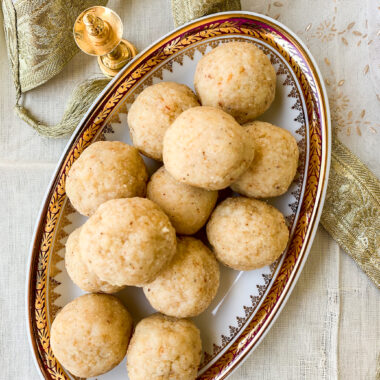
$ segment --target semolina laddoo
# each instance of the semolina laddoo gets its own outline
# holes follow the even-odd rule
[[[197,65],[194,80],[194,85],[202,105],[217,107],[232,115],[240,124],[253,120],[265,112],[271,105],[275,97],[276,79],[276,72],[269,59],[257,46],[249,42],[228,42],[220,45],[201,58]]]
[[[266,122],[258,121],[254,121],[244,126],[247,134],[247,138],[254,142],[255,150],[255,156],[253,162],[246,172],[230,186],[235,191],[246,196],[256,198],[265,198],[279,196],[285,193],[290,186],[295,176],[298,167],[299,151],[295,138],[286,130]]]
[[[262,201],[243,197],[237,197],[233,198],[228,198],[217,206],[212,215],[207,225],[207,236],[209,241],[218,260],[225,265],[236,270],[251,270],[263,267],[271,264],[282,254],[286,247],[289,237],[289,231],[286,224],[284,216],[275,208]]]
[[[194,107],[182,113],[167,130],[164,139],[163,159],[166,170],[179,182],[209,190],[217,190],[225,188],[238,179],[248,168],[253,160],[254,152],[252,143],[246,137],[244,129],[236,122],[234,118],[223,111],[213,107]]]
[[[182,112],[192,107],[199,106],[197,98],[190,88],[185,85],[173,82],[161,82],[145,88],[132,105],[128,113],[128,122],[134,146],[138,149],[145,155],[156,160],[162,161],[162,152],[164,135],[167,129]]]
[[[218,191],[206,190],[182,183],[174,179],[163,166],[152,175],[147,186],[147,198],[158,204],[167,215],[178,234],[193,235],[204,226],[216,203],[218,196]]]
[[[83,258],[88,263],[89,269],[97,275],[100,279],[113,285],[120,286],[130,285],[139,286],[154,280],[162,269],[169,263],[176,251],[176,237],[175,230],[164,212],[153,202],[146,198],[130,198],[111,200],[102,204],[83,226],[80,235],[79,246]]]
[[[127,352],[127,365],[128,375],[130,380],[195,380],[197,375],[198,368],[201,360],[202,346],[199,329],[190,320],[182,319],[177,319],[157,314],[144,319],[137,324]]]
[[[179,318],[184,318],[197,316],[207,308],[216,295],[219,285],[219,279],[220,275],[219,266],[213,254],[200,240],[190,237],[180,237],[177,242],[177,253],[169,264],[152,283],[145,285],[143,289],[146,297],[154,309],[164,314]]]
[[[79,241],[81,228],[78,228],[70,234],[66,243],[65,262],[66,269],[70,278],[78,287],[87,292],[95,293],[99,292],[104,293],[114,293],[122,289],[122,287],[112,285],[104,281],[100,280],[96,274],[89,270],[87,263],[83,259],[79,249]]]
[[[116,297],[103,294],[86,294],[67,304],[57,315],[52,324],[50,342],[54,355],[63,366],[74,375],[83,378],[94,377],[109,371],[121,362],[126,353],[132,330],[132,319],[128,311]]]
[[[117,141],[100,141],[94,143],[84,150],[80,156],[73,164],[68,174],[66,182],[66,193],[74,208],[83,215],[90,216],[95,212],[99,205],[111,199],[145,196],[148,174],[144,162],[137,149],[127,144]]]

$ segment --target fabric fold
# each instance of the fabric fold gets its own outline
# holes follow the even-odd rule
[[[2,0],[4,23],[7,39],[7,46],[11,62],[12,71],[16,71],[13,76],[18,83],[22,94],[43,84],[59,73],[79,50],[73,38],[73,26],[76,19],[81,12],[87,8],[96,5],[106,5],[108,0],[71,0],[67,1],[57,0]]]
[[[54,125],[50,125],[48,126],[34,118],[30,111],[17,102],[15,109],[18,116],[24,121],[35,129],[41,136],[52,138],[62,138],[71,135],[78,125],[83,117],[100,93],[106,86],[110,82],[110,78],[102,77],[86,80],[78,85],[74,90],[68,103],[65,111],[60,122]]]
[[[240,0],[172,0],[172,10],[174,21],[175,26],[177,27],[191,20],[210,14],[225,11],[240,10],[241,8]]]
[[[380,182],[356,156],[335,137],[332,146],[332,154],[328,188],[321,219],[321,224],[345,252],[349,254],[374,283],[380,288]]]
[[[83,82],[75,89],[64,114],[60,122],[55,125],[47,125],[42,122],[20,103],[24,93],[45,83],[60,72],[79,50],[73,38],[73,24],[80,13],[87,8],[94,5],[105,5],[108,0],[72,0],[64,2],[60,0],[16,0],[2,0],[2,7],[4,18],[4,25],[9,61],[16,91],[16,103],[15,110],[19,117],[38,132],[42,136],[54,138],[62,138],[70,135],[75,129],[87,110],[106,84],[104,80],[93,79]]]

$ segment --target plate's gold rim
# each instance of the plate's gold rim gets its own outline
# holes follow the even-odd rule
[[[302,246],[291,273],[274,306],[264,324],[260,326],[258,333],[240,353],[233,360],[229,360],[227,366],[221,368],[221,372],[211,377],[200,376],[204,379],[224,379],[245,357],[251,350],[271,323],[278,312],[289,292],[290,287],[292,287],[300,269],[304,262],[304,257],[310,247],[310,239],[315,230],[323,194],[326,189],[330,136],[328,114],[328,105],[325,98],[325,92],[315,65],[304,48],[293,35],[276,22],[273,22],[267,18],[256,14],[240,12],[232,12],[220,14],[195,21],[179,29],[155,43],[132,62],[106,91],[102,97],[98,99],[91,111],[78,128],[66,152],[64,158],[59,165],[52,185],[43,205],[37,226],[32,247],[28,281],[28,289],[27,302],[29,331],[33,349],[41,371],[45,375],[51,377],[39,354],[40,350],[34,337],[33,322],[33,313],[35,317],[35,305],[32,305],[32,284],[36,282],[37,277],[36,266],[38,262],[37,258],[43,237],[42,228],[45,224],[45,220],[58,182],[62,182],[62,176],[69,160],[73,158],[70,154],[78,143],[78,139],[83,131],[87,131],[91,122],[96,125],[96,116],[99,112],[100,108],[106,104],[129,74],[152,53],[157,51],[170,41],[188,31],[215,21],[237,18],[243,18],[264,23],[279,31],[296,46],[298,51],[302,55],[313,75],[313,80],[317,85],[318,99],[321,103],[320,111],[323,116],[321,136],[322,152],[320,166],[320,176],[316,186],[317,190],[314,201],[312,214],[308,217],[309,222]],[[67,376],[58,363],[56,375]],[[107,121],[108,115],[100,122],[104,125]],[[59,208],[59,199],[56,205],[53,201],[53,206]],[[223,353],[216,363],[227,354]],[[77,152],[77,157],[85,146]],[[60,185],[64,193],[64,183]],[[48,256],[51,247],[45,252]],[[55,361],[55,357],[48,357],[51,359]],[[60,209],[56,216],[59,217]],[[129,87],[128,92],[133,88]],[[237,340],[242,336],[242,332]],[[213,368],[214,364],[210,368]],[[209,369],[205,373],[209,372]]]

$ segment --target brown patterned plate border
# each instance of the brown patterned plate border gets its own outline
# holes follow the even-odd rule
[[[248,12],[227,12],[213,15],[191,22],[177,29],[153,44],[133,60],[107,87],[95,102],[78,127],[69,143],[53,177],[40,212],[31,248],[27,282],[26,297],[29,338],[38,369],[44,379],[66,380],[70,378],[53,355],[49,340],[50,335],[47,308],[47,288],[49,261],[55,231],[65,198],[65,182],[68,171],[73,163],[107,123],[114,112],[123,101],[131,89],[135,87],[141,79],[155,67],[192,44],[219,36],[249,36],[263,41],[279,52],[289,64],[298,80],[305,99],[309,122],[310,145],[309,152],[309,164],[300,213],[288,251],[269,292],[255,315],[233,343],[199,378],[205,380],[225,379],[259,343],[278,315],[293,287],[306,260],[319,220],[325,195],[329,168],[331,137],[329,108],[326,93],[319,70],[307,49],[293,33],[276,21],[264,16]]]

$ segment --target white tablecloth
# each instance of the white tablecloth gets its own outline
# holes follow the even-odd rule
[[[234,374],[231,380],[256,379],[354,379],[376,379],[376,366],[380,349],[380,304],[379,291],[348,256],[336,244],[321,227],[317,234],[307,263],[291,297],[279,318],[260,346]],[[65,140],[49,140],[37,136],[30,127],[18,120],[13,111],[15,93],[5,53],[4,35],[1,31],[0,38],[0,195],[0,249],[1,259],[0,284],[0,380],[39,379],[27,342],[24,299],[25,277],[30,241],[38,210],[51,175],[66,144]],[[380,177],[380,95],[376,93],[373,75],[377,66],[370,66],[368,47],[375,43],[370,40],[380,36],[376,29],[369,36],[367,9],[371,4],[370,14],[379,11],[380,1],[336,0],[307,1],[303,0],[243,0],[243,9],[267,14],[278,19],[298,34],[306,43],[319,64],[329,91],[333,122],[342,140]],[[125,26],[125,36],[135,43],[140,50],[173,28],[169,0],[110,0],[109,5],[121,15]],[[75,84],[84,78],[99,72],[95,59],[79,53],[62,73],[45,85],[26,97],[26,105],[43,119],[50,122],[57,121],[62,113],[64,105]]]

